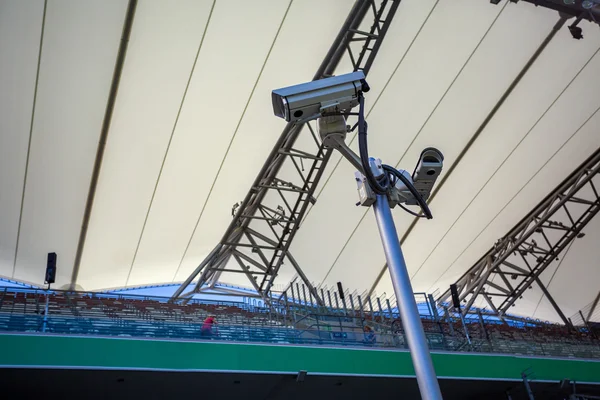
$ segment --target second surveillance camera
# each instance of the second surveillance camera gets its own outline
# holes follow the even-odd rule
[[[422,195],[426,201],[429,197],[434,185],[443,168],[443,162],[444,158],[442,153],[438,150],[432,147],[430,147],[423,150],[420,156],[412,176],[413,183],[418,192]]]
[[[368,92],[368,87],[365,81],[365,74],[361,71],[350,73],[274,90],[272,94],[272,102],[275,115],[284,119],[289,122],[306,121],[318,118],[325,112],[339,112],[348,111],[359,104],[359,92]]]
[[[423,150],[420,156],[412,176],[405,170],[398,171],[403,174],[406,179],[412,183],[412,185],[425,201],[430,197],[435,183],[442,170],[444,157],[440,151],[432,147]],[[396,191],[391,191],[390,204],[392,208],[397,204],[402,203],[409,205],[418,205],[419,201],[405,183],[402,179],[398,179],[395,184]]]

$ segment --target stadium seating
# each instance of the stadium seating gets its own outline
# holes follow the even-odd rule
[[[389,313],[373,313],[354,310],[347,312],[337,309],[291,304],[278,308],[258,307],[238,302],[208,301],[191,300],[186,304],[168,302],[166,298],[158,298],[77,292],[51,291],[47,297],[44,291],[6,288],[0,290],[0,331],[13,332],[44,332],[56,334],[89,334],[94,335],[192,339],[201,339],[200,327],[207,315],[215,315],[218,322],[218,332],[207,339],[215,340],[246,341],[295,344],[328,344],[408,348],[400,323],[394,328]],[[543,324],[506,323],[499,320],[469,319],[463,324],[459,318],[423,316],[422,321],[430,347],[437,350],[486,352],[531,355],[549,355],[563,357],[600,358],[600,341],[584,330],[571,330],[559,325]],[[364,325],[369,325],[376,333],[376,343],[366,343],[363,331]],[[48,300],[48,315],[43,311]]]

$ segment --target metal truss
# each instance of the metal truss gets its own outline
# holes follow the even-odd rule
[[[576,313],[569,318],[574,326],[581,326],[585,327],[591,331],[593,331],[592,327],[594,327],[600,323],[600,292],[598,292],[593,301],[581,309]]]
[[[314,193],[333,151],[323,146],[318,139],[314,128],[310,123],[302,124],[288,123],[282,133],[243,201],[232,209],[233,219],[219,243],[173,295],[172,300],[177,299],[195,278],[199,277],[194,289],[182,296],[187,296],[206,290],[214,290],[223,272],[233,272],[245,274],[258,296],[266,300],[270,296],[273,285],[281,267],[287,260],[319,305],[324,302],[290,253],[290,246],[309,205],[317,202]],[[377,54],[401,0],[357,0],[313,79],[317,80],[332,75],[344,55],[348,57],[354,71],[361,70],[367,75]],[[371,15],[372,21],[368,32],[359,29],[366,15]],[[308,129],[307,135],[311,135],[313,139],[296,141],[305,124]],[[235,268],[227,268],[232,257],[235,262]]]
[[[600,317],[599,313],[594,312],[598,309],[598,305],[600,301],[600,291],[594,300],[589,307],[589,310],[587,310],[585,318],[584,316],[584,321],[588,322],[595,321],[593,322],[600,321]],[[581,311],[580,312],[582,315]]]
[[[571,325],[541,281],[540,276],[544,271],[574,239],[583,236],[582,230],[600,210],[600,196],[597,189],[600,184],[600,148],[582,164],[541,202],[505,236],[496,242],[494,246],[471,268],[456,282],[460,302],[467,302],[463,309],[463,314],[468,313],[477,298],[482,297],[496,315],[503,316],[516,301],[523,296],[526,290],[536,284],[542,291],[566,325]],[[448,289],[437,299],[438,303],[446,303],[451,297],[451,293]]]

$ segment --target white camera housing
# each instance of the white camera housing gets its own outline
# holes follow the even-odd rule
[[[417,191],[426,202],[429,199],[434,185],[443,168],[443,162],[444,158],[442,153],[436,149],[431,147],[423,150],[420,156],[415,170],[411,176],[409,172],[404,170],[399,170],[409,182],[411,182]],[[404,203],[408,205],[419,205],[418,201],[406,185],[401,180],[397,180],[395,187],[395,191],[390,192],[390,205],[393,209],[397,204]]]
[[[339,112],[348,111],[359,104],[358,96],[361,91],[369,91],[363,87],[365,76],[361,70],[353,73],[341,75],[283,88],[272,90],[272,102],[275,115],[284,119],[289,122],[305,122],[319,117],[325,112]]]
[[[424,200],[428,199],[432,191],[434,185],[443,168],[443,162],[444,158],[442,153],[438,150],[432,147],[423,150],[421,154],[418,162],[412,175],[413,184],[417,190],[422,196]]]

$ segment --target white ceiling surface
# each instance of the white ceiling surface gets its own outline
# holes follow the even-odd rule
[[[184,280],[217,243],[231,221],[231,206],[242,200],[285,124],[271,115],[270,90],[311,79],[352,5],[352,0],[237,1],[234,10],[228,1],[191,1],[167,2],[139,1],[106,147],[77,283],[88,290]],[[33,126],[32,116],[44,2],[0,1],[0,90],[10,101],[0,107],[0,275],[41,284],[47,251],[59,253],[58,285],[69,284],[94,160],[127,5],[125,0],[100,5],[78,1],[48,1]],[[463,158],[431,204],[434,220],[420,220],[402,245],[416,291],[444,290],[590,153],[600,146],[599,114],[587,121],[600,105],[599,83],[595,76],[600,68],[600,30],[584,23],[585,40],[575,41],[563,27]],[[433,145],[444,152],[446,172],[559,17],[555,12],[523,3],[494,6],[478,0],[404,0],[368,77],[372,89],[367,95],[370,153],[388,163],[411,171],[422,148]],[[335,153],[318,190],[318,199],[293,242],[292,253],[312,281],[330,285],[341,280],[348,289],[369,290],[385,263],[372,211],[355,206],[356,192],[352,167]],[[568,315],[590,302],[598,291],[598,269],[590,266],[598,257],[599,224],[596,220],[570,249],[549,287]],[[548,303],[540,300],[539,290],[531,289],[514,311],[547,319],[557,319]],[[413,218],[397,209],[394,213],[400,237],[405,233]],[[248,286],[244,275],[223,274],[223,282]],[[296,274],[287,264],[281,269],[277,284],[284,284]],[[377,286],[377,293],[393,294],[387,272]],[[556,266],[552,266],[541,278],[548,282]],[[306,131],[298,141],[305,144],[312,140]],[[350,71],[346,59],[337,72]]]
[[[23,178],[25,170],[33,100],[43,7],[43,3],[30,1],[23,7],[14,2],[3,5],[0,14],[0,92],[3,98],[0,109],[0,182],[0,220],[2,224],[0,231],[0,274],[12,277],[23,186]],[[19,37],[19,41],[14,40],[14,36]]]
[[[2,152],[10,152],[8,159],[14,162],[2,175],[2,237],[8,237],[2,246],[2,273],[15,279],[36,282],[43,281],[46,252],[55,251],[61,256],[61,265],[69,266],[73,264],[89,184],[125,12],[125,2],[104,3],[73,1],[48,2],[46,13],[34,118],[32,122],[33,89],[35,82],[44,2],[3,1],[0,13],[2,29],[11,30],[3,37],[1,79],[14,79],[9,90],[10,97],[3,93],[0,110],[2,123]],[[71,270],[67,267],[58,270],[57,281],[70,282]],[[26,153],[32,124],[28,164]],[[22,191],[26,164],[27,168],[25,191]],[[18,236],[18,223],[21,207],[20,231]],[[6,45],[9,52],[5,54],[4,43],[11,41]],[[18,239],[18,249],[15,262],[15,250]],[[10,60],[11,53],[17,58]]]
[[[182,100],[203,35],[210,11],[212,1],[192,1],[182,2],[180,7],[169,7],[161,2],[139,2],[136,12],[121,83],[117,99],[98,186],[85,249],[82,260],[78,283],[86,289],[125,285],[131,269],[146,215],[169,141],[173,132]],[[179,116],[184,124],[189,117],[189,110]],[[182,183],[189,185],[195,184],[181,177]],[[199,124],[196,128],[199,132],[203,127]],[[157,191],[157,197],[161,199],[161,192]],[[158,250],[155,255],[160,258]]]

